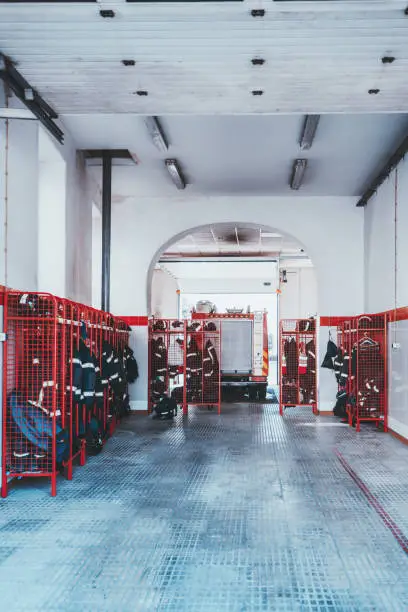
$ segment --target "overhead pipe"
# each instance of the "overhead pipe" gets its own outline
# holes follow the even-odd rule
[[[357,202],[356,207],[365,207],[370,199],[374,196],[379,188],[389,176],[392,172],[404,158],[408,151],[408,134],[390,157],[380,172]]]

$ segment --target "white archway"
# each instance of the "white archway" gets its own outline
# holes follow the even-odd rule
[[[125,202],[116,207],[112,219],[111,306],[114,312],[120,315],[147,315],[150,302],[150,289],[152,270],[161,252],[176,239],[199,227],[229,222],[234,219],[243,226],[248,225],[264,226],[293,237],[298,243],[303,245],[315,268],[318,279],[318,296],[319,314],[328,315],[359,312],[363,309],[364,285],[364,261],[362,243],[364,239],[363,224],[364,212],[356,207],[353,199],[345,198],[238,196],[217,196],[207,197],[190,195],[186,193],[169,198],[142,198]]]
[[[300,248],[303,248],[306,252],[306,246],[291,234],[275,227],[272,227],[268,225],[244,222],[234,221],[209,224],[205,224],[189,228],[182,231],[168,239],[156,252],[153,257],[149,266],[146,283],[147,311],[149,315],[153,314],[152,309],[152,285],[154,270],[162,255],[169,247],[181,240],[188,235],[201,231],[209,229],[212,226],[222,229],[223,226],[227,227],[233,225],[245,228],[260,229],[266,232],[275,232],[280,234],[297,242]]]

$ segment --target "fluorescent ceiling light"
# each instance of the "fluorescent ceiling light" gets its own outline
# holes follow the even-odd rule
[[[300,141],[300,146],[301,150],[309,150],[313,143],[317,129],[320,119],[320,115],[307,115],[305,118],[302,134]]]
[[[304,176],[307,166],[307,159],[298,159],[294,161],[292,175],[291,179],[290,184],[291,189],[295,190],[299,189],[303,181]]]
[[[261,237],[264,238],[282,238],[282,235],[277,233],[269,232],[261,232]]]
[[[146,126],[148,130],[150,136],[153,142],[157,149],[161,152],[166,152],[168,149],[168,144],[165,137],[161,126],[158,119],[155,117],[147,117],[145,121]]]
[[[178,189],[185,189],[186,183],[178,164],[177,160],[171,159],[167,159],[165,162],[168,171],[174,184],[175,184]]]

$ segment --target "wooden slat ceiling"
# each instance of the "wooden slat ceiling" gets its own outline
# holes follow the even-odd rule
[[[179,3],[138,3],[110,2],[108,6],[116,11],[115,19],[102,19],[99,15],[100,4],[0,4],[0,50],[16,61],[21,72],[60,113],[137,113],[154,114],[303,112],[359,112],[406,111],[408,104],[408,16],[404,14],[407,0],[296,2],[264,2]],[[266,10],[265,18],[252,18],[249,9],[261,6]],[[265,59],[264,66],[253,66],[250,61],[258,56]],[[392,64],[382,64],[383,55],[397,58]],[[135,59],[135,66],[122,66],[122,59]],[[369,89],[380,89],[379,95],[368,95]],[[252,96],[252,90],[263,90],[263,96]],[[137,91],[148,91],[148,96],[140,97]]]

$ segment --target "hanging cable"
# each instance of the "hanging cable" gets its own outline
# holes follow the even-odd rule
[[[6,131],[5,136],[5,153],[4,176],[4,285],[6,289],[8,286],[8,181],[9,151],[9,119],[6,119],[5,126]]]
[[[396,322],[397,307],[398,303],[397,299],[398,295],[398,229],[398,166],[395,170],[394,191],[394,322]],[[394,324],[394,334],[396,334],[396,327]]]

